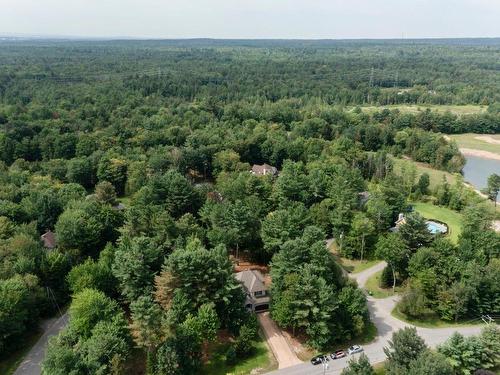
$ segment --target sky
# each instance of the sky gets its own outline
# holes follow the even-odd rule
[[[0,34],[56,36],[162,38],[249,38],[253,39],[270,38],[303,39],[399,38],[500,37],[500,0],[0,0]]]

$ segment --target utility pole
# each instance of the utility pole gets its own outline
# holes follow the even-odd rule
[[[157,84],[158,89],[157,92],[158,96],[160,96],[160,83],[161,73],[161,69],[162,68],[158,67],[158,71]]]

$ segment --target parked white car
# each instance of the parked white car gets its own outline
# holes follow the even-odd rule
[[[358,345],[353,345],[355,346],[351,346],[348,350],[348,354],[350,355],[358,353],[363,352],[363,348],[362,347]]]

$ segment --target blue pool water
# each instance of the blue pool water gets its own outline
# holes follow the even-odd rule
[[[426,221],[426,222],[428,230],[433,234],[442,233],[447,233],[447,227],[443,224],[436,222],[435,222],[431,220]]]

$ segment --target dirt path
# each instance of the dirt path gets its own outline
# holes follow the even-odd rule
[[[302,363],[295,354],[281,331],[277,326],[275,322],[271,320],[268,312],[258,314],[258,319],[265,336],[267,343],[271,349],[277,361],[279,366],[278,368],[281,369],[300,364]]]

